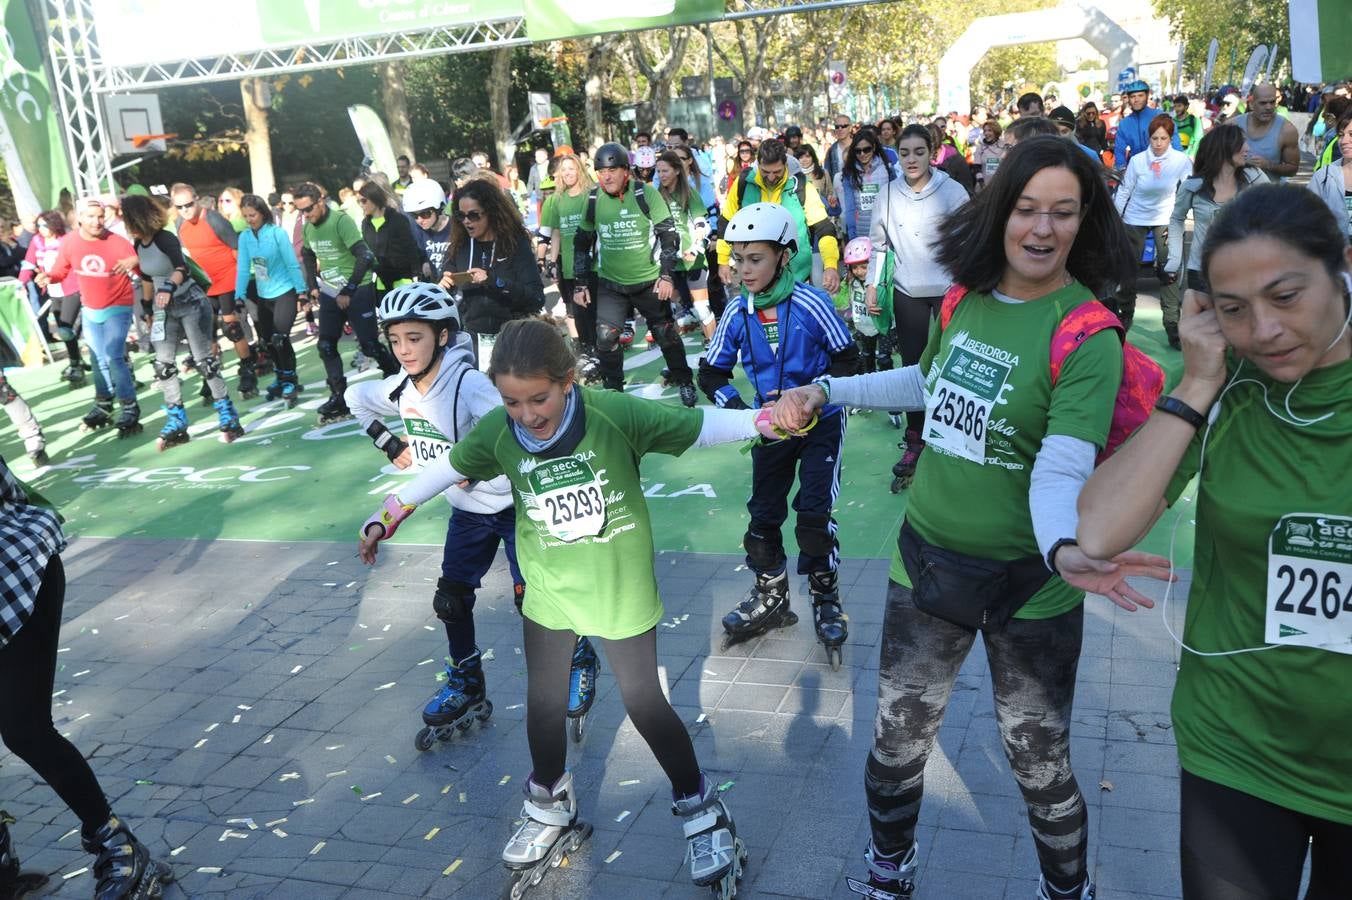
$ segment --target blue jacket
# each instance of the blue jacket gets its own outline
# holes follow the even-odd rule
[[[1168,114],[1156,108],[1146,107],[1139,112],[1133,113],[1123,118],[1118,125],[1114,145],[1114,155],[1116,168],[1123,169],[1133,154],[1138,153],[1149,147],[1149,124],[1156,116]],[[1176,149],[1182,150],[1179,136],[1176,129],[1172,137],[1172,146]]]
[[[305,281],[290,238],[279,226],[270,223],[264,225],[257,233],[247,228],[239,234],[237,253],[236,299],[246,299],[249,280],[255,280],[258,298],[268,300],[274,299],[293,289],[299,297],[306,293]],[[256,260],[261,261],[267,274],[266,279],[256,277]]]
[[[700,366],[700,385],[719,407],[745,408],[746,403],[729,379],[739,360],[755,391],[756,409],[779,392],[810,383],[824,375],[855,375],[858,356],[857,347],[827,293],[799,281],[788,298],[776,307],[780,330],[779,353],[774,353],[749,299],[743,296],[730,300]],[[841,407],[830,404],[821,411],[822,416],[837,414]]]

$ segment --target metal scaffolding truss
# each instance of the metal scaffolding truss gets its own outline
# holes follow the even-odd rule
[[[44,7],[45,17],[56,24],[47,37],[53,89],[65,126],[65,142],[74,177],[73,185],[78,195],[99,194],[112,182],[112,167],[101,103],[95,91],[94,79],[101,68],[97,37],[94,29],[91,0],[46,0]]]
[[[191,84],[237,79],[260,73],[314,70],[359,63],[371,63],[527,44],[523,18],[508,19],[439,27],[430,30],[377,36],[348,38],[293,46],[128,67],[110,67],[104,70],[94,83],[94,90],[100,93],[124,91],[142,87]]]

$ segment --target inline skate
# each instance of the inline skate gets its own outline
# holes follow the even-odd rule
[[[5,811],[0,809],[0,898],[18,900],[44,887],[49,880],[46,874],[22,871],[19,858],[14,848],[8,826],[17,821]]]
[[[872,900],[910,900],[915,890],[915,877],[918,870],[917,856],[919,852],[914,842],[906,853],[899,852],[890,856],[878,853],[870,840],[865,852],[865,860],[870,872],[869,879],[866,883],[847,876],[846,883],[849,890]]]
[[[907,429],[905,433],[905,441],[897,446],[904,451],[899,461],[893,467],[893,478],[890,489],[893,495],[910,487],[920,458],[925,448],[925,443],[921,438],[920,433],[913,429]]]
[[[485,723],[492,714],[493,705],[486,697],[486,685],[478,649],[458,663],[448,664],[445,671],[446,682],[427,704],[421,714],[425,725],[415,736],[415,747],[420,751],[428,751],[435,741],[450,741],[457,731],[466,732],[476,719]]]
[[[166,420],[157,438],[157,449],[162,452],[175,445],[187,443],[189,439],[188,422],[185,407],[181,404],[166,405],[162,407],[166,415]]]
[[[823,644],[832,670],[839,670],[842,660],[841,647],[848,637],[848,618],[843,612],[838,590],[838,574],[834,572],[813,573],[808,576],[809,590],[812,596],[814,620],[818,640]]]
[[[120,413],[115,425],[117,429],[119,438],[124,438],[141,433],[143,427],[140,421],[140,411],[139,404],[134,400],[129,401],[120,401]]]
[[[576,743],[581,743],[585,734],[585,724],[587,715],[595,699],[596,681],[599,670],[599,660],[594,648],[586,636],[580,636],[577,642],[571,663],[569,703],[567,715],[570,738]]]
[[[236,410],[230,398],[227,396],[213,402],[213,406],[218,415],[221,442],[230,443],[244,435],[244,429],[240,421]]]
[[[787,569],[775,574],[757,573],[755,583],[744,600],[722,619],[726,634],[723,644],[723,650],[758,636],[772,629],[792,626],[797,623],[798,617],[790,608],[790,601]]]
[[[697,794],[675,799],[672,812],[684,820],[683,830],[688,842],[687,859],[690,865],[691,880],[698,886],[711,888],[713,895],[721,900],[728,900],[736,896],[748,855],[742,840],[737,837],[735,824],[717,786],[710,783],[706,776],[701,775],[701,789]]]
[[[525,800],[521,813],[522,821],[504,849],[502,856],[505,866],[513,873],[509,897],[520,900],[531,887],[539,885],[551,869],[559,866],[569,854],[577,850],[592,833],[592,825],[578,819],[578,805],[572,789],[572,774],[566,771],[552,789],[537,783],[533,777],[528,779]]]

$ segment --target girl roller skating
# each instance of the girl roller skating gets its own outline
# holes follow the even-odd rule
[[[411,283],[386,293],[377,310],[379,324],[403,370],[383,380],[361,382],[347,387],[344,400],[376,445],[397,468],[420,470],[450,450],[482,417],[501,405],[500,396],[486,376],[475,367],[469,336],[460,331],[458,314],[450,296],[436,284]],[[416,748],[427,751],[435,740],[449,740],[457,730],[467,730],[475,719],[486,721],[491,713],[472,614],[481,580],[493,562],[500,540],[504,545],[519,605],[525,586],[517,561],[511,486],[504,476],[463,487],[448,481],[443,493],[453,510],[448,527],[441,573],[432,606],[446,628],[449,658],[443,685],[422,710],[425,727],[415,735]],[[595,655],[585,638],[579,638],[577,652],[583,663],[583,672],[574,672],[588,707],[595,680]],[[391,433],[382,419],[388,415],[402,418],[404,438]]]
[[[505,323],[496,343],[489,375],[502,396],[505,409],[492,411],[458,445],[438,459],[364,525],[360,551],[364,559],[373,560],[378,542],[392,535],[399,523],[447,483],[508,476],[515,496],[521,566],[531,588],[523,606],[528,683],[527,730],[533,764],[520,826],[503,851],[503,861],[514,873],[513,896],[519,897],[589,835],[592,827],[578,819],[578,801],[565,762],[566,677],[578,633],[600,635],[630,717],[672,782],[673,812],[683,819],[692,881],[732,897],[746,856],[729,812],[713,782],[701,772],[689,735],[664,695],[657,675],[656,626],[664,614],[653,571],[653,538],[639,477],[639,460],[649,452],[679,454],[691,447],[784,434],[769,429],[770,411],[691,409],[642,400],[623,393],[585,389],[575,383],[575,356],[552,323],[529,318]]]
[[[788,263],[797,245],[798,226],[791,211],[779,204],[757,203],[740,209],[727,225],[723,236],[733,247],[743,288],[741,297],[729,305],[700,364],[699,385],[713,403],[729,409],[748,408],[731,379],[739,359],[753,387],[755,407],[764,408],[786,390],[810,383],[820,376],[855,374],[859,351],[827,294],[795,279]],[[752,451],[752,493],[747,505],[751,520],[744,541],[747,564],[757,579],[748,596],[723,619],[728,645],[746,640],[773,628],[791,625],[798,621],[789,604],[788,576],[781,529],[788,512],[787,498],[796,470],[800,488],[793,502],[799,551],[798,572],[808,576],[817,634],[834,668],[839,666],[848,628],[836,583],[839,549],[832,507],[838,493],[846,416],[840,406],[824,406],[819,423],[802,441],[762,444]]]

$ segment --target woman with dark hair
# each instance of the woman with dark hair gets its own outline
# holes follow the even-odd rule
[[[363,213],[361,228],[363,239],[376,257],[375,271],[377,295],[381,296],[394,288],[415,280],[420,272],[422,256],[413,234],[412,221],[396,205],[393,195],[375,181],[369,181],[358,190],[358,201]]]
[[[204,290],[193,277],[177,237],[167,229],[168,211],[151,198],[129,194],[123,199],[122,214],[135,250],[143,295],[153,302],[151,337],[155,348],[154,373],[164,397],[166,420],[156,442],[160,451],[188,441],[188,423],[176,361],[178,346],[185,338],[212,399],[212,404],[218,414],[221,439],[229,443],[244,433],[220,370],[220,357],[209,352],[213,337],[213,308]]]
[[[1341,158],[1335,159],[1315,172],[1308,183],[1307,187],[1321,197],[1340,224],[1345,237],[1352,240],[1352,198],[1352,163],[1352,109],[1348,109],[1338,118],[1329,143],[1336,144],[1341,153]]]
[[[924,788],[924,771],[959,670],[980,632],[988,656],[999,735],[1024,800],[1040,866],[1039,898],[1093,898],[1087,863],[1087,809],[1070,764],[1071,713],[1083,630],[1085,590],[1107,595],[1120,604],[1148,601],[1126,583],[1126,575],[1161,575],[1168,560],[1130,552],[1109,560],[1089,558],[1075,543],[1075,498],[1107,441],[1124,364],[1119,330],[1113,326],[1084,338],[1052,379],[1047,350],[1070,312],[1087,313],[1100,328],[1114,320],[1093,297],[1130,265],[1123,229],[1096,165],[1077,147],[1062,138],[1036,137],[1012,149],[985,191],[947,217],[939,230],[937,261],[956,282],[919,363],[891,371],[832,379],[786,392],[774,410],[777,427],[802,427],[823,404],[926,410],[926,433],[933,448],[917,473],[891,567],[882,634],[875,742],[864,771],[872,835],[866,854],[872,888],[908,897],[918,871],[916,831]],[[980,512],[953,498],[981,498]]]
[[[897,117],[884,117],[878,121],[874,127],[881,145],[891,151],[895,151],[898,145],[899,137],[903,130],[903,122]]]
[[[250,312],[258,326],[259,340],[267,344],[275,364],[275,380],[267,389],[267,399],[283,399],[289,407],[296,405],[301,387],[296,376],[296,359],[290,336],[296,317],[299,298],[306,293],[304,276],[294,252],[289,234],[274,223],[270,205],[258,195],[248,194],[241,199],[241,210],[248,226],[239,236],[236,297],[250,304]]]
[[[927,126],[931,137],[931,145],[934,149],[932,156],[932,164],[946,173],[970,194],[976,189],[971,169],[951,136],[937,124],[933,123]]]
[[[1201,276],[1201,256],[1209,226],[1218,212],[1250,184],[1268,181],[1261,171],[1247,164],[1248,151],[1243,130],[1231,123],[1217,126],[1200,140],[1193,166],[1193,176],[1180,183],[1167,231],[1168,251],[1162,277],[1172,283],[1177,281],[1182,266],[1185,221],[1190,211],[1193,219],[1193,236],[1186,266],[1186,288],[1206,292],[1208,288]],[[1170,347],[1180,350],[1178,291],[1176,287],[1171,291],[1162,293],[1163,324]]]
[[[870,234],[877,198],[897,176],[897,168],[881,151],[882,146],[878,133],[870,127],[863,127],[853,134],[846,149],[840,172],[836,175],[833,191],[840,204],[842,221],[847,241]]]
[[[903,177],[890,182],[875,209],[869,233],[875,254],[893,254],[891,291],[896,340],[904,367],[916,364],[924,351],[933,319],[937,316],[944,293],[953,280],[948,270],[938,262],[934,233],[944,218],[967,203],[970,196],[960,184],[932,165],[933,147],[931,133],[926,126],[912,125],[903,130],[896,149]],[[893,468],[892,492],[908,487],[925,445],[922,436],[923,413],[916,409],[905,416],[906,430],[902,456]],[[871,288],[865,299],[869,306],[875,305],[876,290]],[[894,427],[902,427],[901,415],[889,416]]]
[[[666,150],[658,157],[655,171],[659,190],[669,209],[680,243],[671,278],[677,296],[672,299],[679,307],[675,320],[683,331],[693,330],[697,322],[707,342],[713,335],[717,323],[708,303],[708,269],[704,248],[711,228],[700,194],[689,184],[686,168],[679,153],[674,150]],[[650,329],[649,343],[655,341]]]
[[[57,336],[65,345],[68,355],[68,364],[61,376],[72,389],[84,384],[87,375],[74,328],[80,313],[80,297],[78,275],[73,271],[63,281],[50,283],[45,291],[58,318]],[[49,270],[55,262],[61,241],[67,232],[66,220],[58,210],[48,210],[36,217],[36,233],[30,242],[18,275],[19,281],[26,284],[34,281],[37,272]]]
[[[1307,900],[1352,897],[1352,742],[1347,739],[1352,706],[1348,588],[1352,521],[1352,420],[1347,399],[1352,395],[1352,257],[1335,216],[1310,192],[1294,185],[1262,185],[1245,190],[1219,213],[1207,233],[1200,266],[1210,293],[1187,292],[1180,325],[1184,376],[1130,441],[1093,473],[1079,498],[1078,538],[1084,551],[1099,558],[1133,546],[1197,477],[1196,502],[1179,516],[1195,517],[1195,559],[1182,638],[1172,635],[1182,648],[1171,710],[1180,766],[1180,861],[1183,895],[1190,900],[1297,897],[1308,860]]]
[[[475,351],[477,355],[477,334],[497,334],[504,322],[537,314],[543,309],[544,295],[539,269],[535,263],[531,241],[516,207],[502,190],[489,180],[469,179],[456,193],[449,249],[443,262],[441,284],[444,289],[460,292],[459,309],[463,329],[475,336]]]
[[[1126,167],[1122,183],[1114,198],[1115,205],[1125,224],[1135,260],[1141,260],[1148,232],[1154,231],[1158,267],[1159,248],[1167,247],[1169,216],[1174,204],[1179,184],[1192,173],[1192,159],[1171,145],[1176,127],[1171,116],[1163,113],[1154,117],[1149,124],[1149,145],[1144,151],[1133,153]],[[1133,266],[1121,284],[1111,305],[1126,329],[1130,330],[1136,305],[1138,266]],[[1178,290],[1172,278],[1161,276],[1161,304],[1164,309],[1178,309]]]
[[[1078,142],[1100,154],[1108,149],[1106,124],[1100,119],[1097,105],[1091,101],[1084,104],[1077,118],[1075,133]]]

